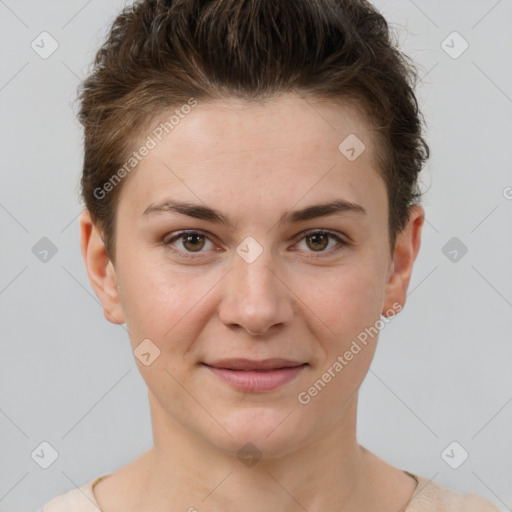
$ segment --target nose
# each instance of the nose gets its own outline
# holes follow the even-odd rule
[[[252,336],[262,336],[269,334],[271,330],[287,325],[293,317],[295,309],[294,304],[294,297],[271,257],[265,251],[254,261],[249,263],[235,254],[233,267],[224,280],[223,296],[219,308],[219,316],[223,323],[231,329],[244,330]]]

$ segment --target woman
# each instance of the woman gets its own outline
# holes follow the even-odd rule
[[[392,43],[385,20],[367,1],[183,0],[145,0],[125,9],[115,21],[107,40],[96,56],[94,70],[82,86],[80,118],[86,132],[82,188],[85,209],[80,218],[82,252],[90,280],[110,323],[126,323],[135,360],[148,387],[155,446],[113,474],[103,475],[49,502],[42,511],[245,511],[495,511],[499,510],[481,496],[458,493],[386,463],[356,442],[357,393],[373,359],[379,330],[402,309],[420,243],[424,214],[417,185],[418,175],[429,155],[414,92],[414,68]]]

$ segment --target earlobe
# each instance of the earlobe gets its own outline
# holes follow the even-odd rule
[[[404,229],[397,235],[392,263],[386,290],[384,305],[382,313],[385,316],[389,316],[384,313],[392,310],[401,310],[405,304],[407,292],[413,269],[413,265],[419,251],[421,243],[421,232],[424,220],[425,211],[420,205],[415,205],[410,208],[408,222]]]
[[[120,300],[117,282],[113,265],[108,256],[101,234],[99,230],[92,220],[90,213],[87,209],[82,212],[80,219],[81,243],[81,251],[89,278],[92,286],[102,305],[105,318],[110,322],[116,324],[121,324],[125,322]]]

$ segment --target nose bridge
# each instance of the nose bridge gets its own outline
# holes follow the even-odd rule
[[[242,327],[252,334],[262,334],[274,325],[286,322],[290,319],[293,312],[286,289],[279,278],[278,266],[270,250],[249,237],[238,246],[233,259],[233,267],[226,277],[227,279],[225,290],[220,309],[220,315],[223,322],[227,325],[237,325]]]
[[[265,299],[274,299],[276,292],[276,280],[275,271],[271,271],[272,267],[275,267],[275,263],[268,249],[253,261],[249,262],[240,257],[235,258],[235,272],[234,276],[239,286],[238,291],[240,297],[251,297],[255,295],[260,296]]]

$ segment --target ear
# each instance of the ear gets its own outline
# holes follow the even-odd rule
[[[412,272],[414,262],[418,254],[421,243],[421,232],[424,221],[425,212],[423,208],[417,204],[409,208],[409,216],[408,221],[405,227],[397,236],[391,268],[386,288],[384,305],[382,314],[390,310],[397,310],[397,302],[402,307],[405,305],[407,292]]]
[[[115,272],[113,265],[109,258],[100,232],[94,223],[91,218],[90,212],[86,208],[80,216],[81,249],[87,272],[92,286],[102,305],[105,318],[112,323],[117,324],[121,324],[125,322],[123,312],[121,306]]]

